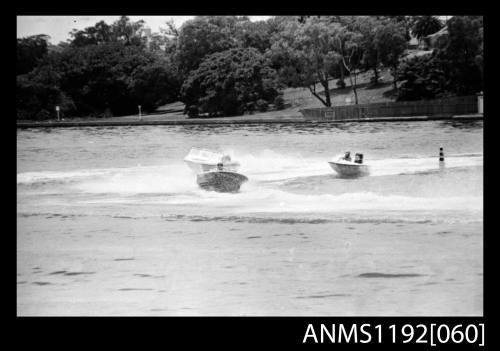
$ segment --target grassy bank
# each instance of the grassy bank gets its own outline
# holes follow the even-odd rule
[[[102,118],[73,118],[60,121],[55,120],[39,121],[18,121],[17,126],[21,128],[44,127],[113,126],[152,125],[178,125],[201,124],[239,124],[262,123],[316,123],[321,122],[332,123],[356,122],[360,120],[328,121],[316,121],[304,118],[300,111],[302,109],[324,107],[319,100],[314,97],[307,88],[288,88],[284,90],[285,109],[262,112],[230,117],[202,118],[189,118],[183,113],[184,103],[177,102],[162,106],[152,113],[140,117],[136,115]],[[379,83],[375,87],[369,84],[372,72],[366,72],[358,75],[358,100],[359,104],[394,101],[394,92],[392,84],[392,77],[388,70],[381,70]],[[424,116],[402,117],[372,118],[363,118],[363,122],[378,121],[421,121],[437,119],[481,119],[483,115],[467,115],[465,116],[451,116],[438,118]],[[351,86],[341,89],[336,88],[336,80],[331,80],[330,87],[331,101],[334,106],[346,105],[346,99],[354,100],[354,94]],[[323,90],[318,86],[318,92]]]
[[[221,119],[233,121],[238,121],[243,119],[252,120],[269,120],[297,118],[302,120],[301,109],[306,108],[323,107],[320,101],[313,96],[307,88],[288,88],[284,90],[285,109],[247,114],[241,116],[229,117],[210,118],[210,120],[216,121]],[[359,103],[369,103],[391,101],[392,81],[392,77],[388,71],[383,70],[380,74],[380,84],[374,87],[368,85],[372,73],[368,72],[358,75],[358,97]],[[162,106],[152,113],[146,115],[142,115],[141,121],[146,122],[154,122],[188,120],[195,120],[199,121],[201,119],[189,119],[183,114],[184,104],[180,102],[174,103]],[[333,105],[345,105],[347,97],[354,101],[354,95],[351,87],[349,86],[343,89],[336,89],[336,79],[330,82],[331,87],[330,92]],[[127,116],[100,118],[67,118],[63,122],[101,122],[106,123],[125,122],[132,122],[139,121],[139,116],[136,114]],[[42,123],[54,123],[58,121],[55,119],[41,122]],[[38,122],[40,121],[18,121],[18,123],[25,123]],[[323,89],[318,85],[317,90],[322,93]]]

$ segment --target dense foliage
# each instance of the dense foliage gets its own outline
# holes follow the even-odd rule
[[[390,69],[393,76],[393,80],[394,88],[397,89],[397,82],[398,80],[397,69],[400,63],[400,60],[405,51],[407,44],[407,37],[405,25],[400,22],[390,22],[385,25],[380,27],[375,33],[374,44],[377,49],[379,59],[381,64]]]
[[[19,39],[17,41],[17,56],[16,65],[17,75],[24,74],[29,72],[36,67],[42,58],[47,55],[48,51],[48,41],[49,37],[42,34]]]
[[[418,16],[413,19],[411,31],[418,39],[420,39],[428,35],[435,33],[440,30],[443,26],[440,20],[433,16]]]
[[[134,22],[123,16],[110,25],[102,21],[82,30],[72,30],[69,41],[56,45],[48,44],[48,37],[42,34],[17,40],[17,119],[46,119],[55,117],[55,105],[60,106],[63,117],[116,116],[136,113],[139,104],[144,112],[153,111],[164,104],[181,100],[186,106],[185,112],[192,116],[224,116],[285,108],[282,87],[306,87],[324,106],[332,106],[331,91],[337,88],[351,88],[357,104],[358,76],[361,72],[372,72],[371,84],[376,85],[380,81],[379,73],[382,68],[389,68],[393,78],[394,89],[399,100],[428,99],[441,96],[473,94],[483,89],[483,27],[482,16],[456,16],[447,21],[445,35],[431,55],[406,59],[409,33],[421,39],[441,29],[444,25],[437,17],[429,16],[276,16],[264,21],[253,22],[244,16],[198,16],[177,28],[170,22],[158,33],[151,33],[142,21]]]
[[[348,77],[357,103],[357,76],[359,72],[369,70],[373,71],[372,83],[377,85],[379,78],[379,71],[382,64],[392,67],[396,66],[406,47],[406,29],[396,21],[386,17],[348,16],[322,16],[318,17],[302,17],[298,23],[288,23],[284,26],[279,36],[273,42],[270,52],[273,64],[286,84],[290,86],[300,86],[307,87],[315,97],[326,106],[331,106],[330,89],[331,79],[338,78],[337,85],[340,89],[346,87],[345,78]],[[322,91],[318,92],[318,84],[322,87]]]
[[[398,75],[399,79],[403,83],[399,89],[398,100],[412,100],[431,99],[446,96],[447,78],[443,63],[436,55],[426,55],[424,56],[418,56],[401,64]]]
[[[160,52],[146,49],[146,43],[141,34],[142,22],[129,22],[125,16],[110,26],[102,22],[84,30],[72,32],[73,40],[67,45],[62,45],[59,49],[47,54],[37,67],[25,74],[17,75],[17,109],[18,119],[42,119],[54,117],[54,107],[59,104],[64,115],[75,116],[107,116],[131,114],[136,113],[140,104],[145,112],[152,111],[161,105],[179,99],[178,93],[181,83],[178,78],[176,66],[167,56]]]
[[[75,115],[108,116],[135,113],[138,105],[142,105],[143,111],[150,111],[169,101],[175,101],[179,98],[175,92],[179,89],[180,83],[176,81],[174,68],[165,59],[150,52],[144,53],[138,46],[125,46],[118,43],[106,43],[99,45],[90,45],[83,47],[71,47],[59,53],[54,53],[39,67],[27,75],[18,76],[17,88],[18,98],[18,114],[22,113],[23,118],[40,118],[47,114],[38,115],[37,109],[49,111],[56,105],[61,105],[66,114]],[[33,100],[28,104],[26,99]],[[47,92],[42,88],[47,86]],[[30,111],[36,114],[30,116]]]
[[[414,58],[401,63],[398,69],[398,79],[402,84],[399,90],[398,100],[410,100],[429,99],[451,95],[470,95],[483,90],[483,26],[482,17],[476,16],[452,17],[447,23],[448,39],[442,47],[434,51],[432,55]]]
[[[327,106],[331,106],[329,81],[335,76],[341,63],[341,55],[335,50],[341,29],[339,25],[330,25],[324,20],[316,20],[306,19],[303,24],[294,21],[284,25],[280,36],[273,42],[270,55],[274,67],[280,72],[281,78],[287,85],[296,87],[301,86],[307,86],[312,94]],[[317,91],[317,82],[323,87],[324,97]]]
[[[182,87],[181,93],[187,106],[190,116],[207,113],[211,116],[225,116],[240,115],[247,111],[251,112],[256,110],[265,111],[268,105],[273,102],[279,95],[279,84],[277,74],[268,64],[266,58],[255,48],[235,48],[210,55],[196,70],[192,71]]]

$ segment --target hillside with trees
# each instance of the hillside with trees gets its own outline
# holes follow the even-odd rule
[[[307,99],[306,105],[332,106],[345,103],[345,97],[353,95],[352,103],[375,102],[377,98],[404,101],[473,94],[483,90],[483,22],[480,16],[453,16],[445,23],[434,16],[274,16],[265,21],[252,22],[246,16],[198,16],[177,28],[170,22],[158,33],[149,33],[143,21],[134,22],[124,16],[110,25],[102,21],[82,30],[72,30],[69,41],[51,45],[47,36],[43,34],[17,39],[17,118],[36,120],[55,118],[54,107],[59,105],[65,118],[89,118],[132,115],[140,104],[143,112],[150,113],[168,103],[181,102],[188,117],[230,116],[281,110],[296,106],[291,100]],[[421,40],[445,28],[447,37],[425,55],[410,55],[408,48],[410,33]]]

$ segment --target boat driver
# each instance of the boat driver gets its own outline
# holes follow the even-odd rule
[[[363,154],[357,153],[355,154],[355,158],[354,162],[360,164],[362,164],[363,160]]]
[[[346,151],[343,159],[347,161],[351,161],[350,151],[347,151],[347,153]]]

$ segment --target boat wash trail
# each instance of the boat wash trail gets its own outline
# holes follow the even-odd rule
[[[25,129],[17,131],[17,307],[19,315],[449,315],[482,315],[483,295],[483,122],[430,121],[422,122],[382,122],[341,124],[284,124],[221,126],[153,126]],[[240,163],[240,172],[249,178],[236,194],[207,191],[198,187],[195,174],[182,160],[192,147],[222,150]],[[364,153],[364,161],[370,165],[370,175],[352,179],[339,178],[327,162],[347,151]],[[439,163],[439,147],[444,149],[445,163]]]

